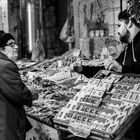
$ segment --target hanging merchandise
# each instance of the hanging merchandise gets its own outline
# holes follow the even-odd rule
[[[70,35],[71,30],[70,32],[70,25],[68,17],[60,33],[60,39],[64,41],[65,43],[66,41]]]
[[[74,41],[74,25],[73,12],[73,8],[72,1],[70,0],[68,0],[68,7],[67,18],[65,23],[60,33],[60,39],[65,42],[69,43],[73,43]]]

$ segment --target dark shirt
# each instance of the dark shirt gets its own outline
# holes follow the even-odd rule
[[[126,51],[126,58],[125,55],[125,49],[117,59],[116,61],[120,63],[122,65],[123,65],[122,73],[133,73],[140,74],[140,32],[138,32],[138,33],[135,37],[132,42],[128,44]],[[136,63],[134,59],[134,57],[136,59]],[[124,61],[124,66],[123,64]]]

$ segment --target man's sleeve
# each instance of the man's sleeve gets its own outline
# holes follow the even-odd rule
[[[100,70],[105,68],[101,66],[102,67],[89,66],[83,66],[83,69],[81,73],[79,74],[82,74],[86,76],[87,78],[91,78]]]
[[[0,78],[0,92],[2,92],[3,96],[10,102],[15,105],[24,105],[31,106],[32,104],[32,95],[30,91],[25,85],[22,81],[17,67],[16,64],[10,62],[8,63],[1,69]]]

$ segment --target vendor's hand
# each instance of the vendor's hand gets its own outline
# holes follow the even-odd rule
[[[82,71],[83,67],[80,63],[74,63],[70,65],[70,71],[73,72],[77,72],[78,73]]]
[[[122,72],[122,67],[118,62],[114,60],[107,59],[105,60],[104,61],[104,65],[105,69],[110,70],[112,70],[116,72]]]

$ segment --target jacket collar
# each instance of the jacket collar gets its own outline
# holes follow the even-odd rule
[[[0,59],[2,59],[7,61],[14,62],[6,56],[6,55],[1,52],[0,53]]]

